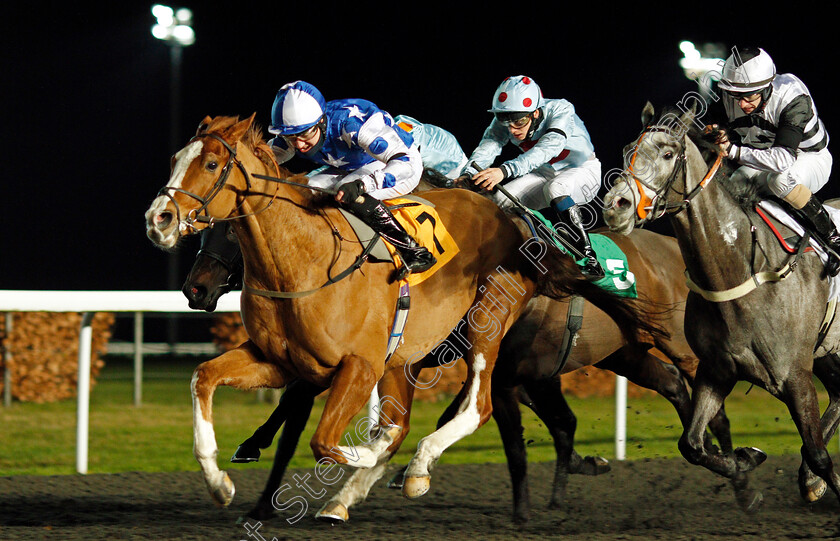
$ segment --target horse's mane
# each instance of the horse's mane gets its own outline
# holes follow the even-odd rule
[[[277,163],[273,150],[264,137],[262,128],[258,123],[253,122],[243,136],[240,141],[248,147],[261,162],[265,165],[269,175],[292,180],[299,183],[308,183],[308,178],[303,174],[295,174]],[[220,116],[212,119],[209,124],[201,124],[198,131],[223,131],[240,121],[240,117]],[[308,190],[300,189],[299,191],[309,203],[304,203],[303,208],[321,205],[324,198],[313,194]]]
[[[713,180],[719,183],[731,196],[738,206],[744,209],[753,209],[761,198],[758,192],[758,186],[741,175],[733,179],[731,175],[734,170],[733,162],[725,157]],[[719,148],[715,141],[716,133],[707,133],[692,122],[688,127],[687,136],[699,150],[707,167],[711,167],[719,152]],[[668,106],[661,109],[652,125],[656,125],[667,115],[675,115],[679,118],[684,112],[675,106]]]

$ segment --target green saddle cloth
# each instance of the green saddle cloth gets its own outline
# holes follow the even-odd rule
[[[605,273],[604,277],[594,281],[596,285],[617,295],[632,298],[638,298],[635,276],[629,268],[627,257],[614,241],[605,235],[597,234],[589,234],[591,245],[596,253],[596,257]],[[553,224],[537,211],[531,210],[533,214],[542,221],[545,226],[553,230]],[[572,256],[565,246],[555,240],[554,244],[565,253]],[[575,262],[582,267],[585,259],[581,258]]]

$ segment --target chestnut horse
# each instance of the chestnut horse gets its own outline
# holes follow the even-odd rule
[[[643,131],[636,141],[624,148],[628,164],[606,198],[605,220],[615,231],[629,232],[633,227],[667,214],[674,228],[692,286],[686,303],[686,338],[700,360],[693,392],[693,416],[680,439],[679,449],[689,462],[698,464],[730,479],[741,507],[751,512],[761,504],[761,493],[748,487],[747,472],[763,460],[763,453],[751,447],[726,454],[709,453],[702,441],[709,418],[719,409],[737,381],[744,380],[761,387],[786,404],[802,438],[803,463],[799,473],[800,495],[807,501],[816,501],[830,487],[840,499],[840,476],[835,472],[826,444],[840,422],[840,376],[836,354],[840,346],[840,328],[825,319],[830,290],[820,260],[812,254],[788,253],[754,208],[758,200],[755,185],[734,180],[718,149],[695,126],[694,111],[664,110],[657,115],[649,102],[642,112]],[[829,390],[830,402],[821,419],[813,375],[817,375]]]
[[[675,238],[637,229],[628,236],[604,233],[616,242],[627,257],[640,293],[659,306],[671,308],[661,322],[671,338],[652,341],[647,347],[632,347],[624,344],[620,331],[606,314],[589,303],[583,304],[582,325],[574,339],[574,344],[563,367],[558,364],[570,303],[543,297],[534,298],[503,340],[492,383],[493,415],[501,432],[512,481],[514,500],[514,521],[521,522],[528,520],[530,505],[526,472],[526,453],[522,438],[518,401],[530,407],[545,424],[553,438],[557,459],[549,508],[562,508],[569,474],[580,473],[594,475],[609,470],[609,464],[599,457],[580,457],[573,448],[576,421],[562,394],[560,375],[590,365],[611,370],[646,388],[656,390],[673,404],[683,424],[687,424],[691,416],[689,395],[680,376],[692,382],[698,361],[686,343],[683,330],[684,301],[688,291],[682,277],[684,267]],[[320,390],[298,386],[287,390],[271,417],[238,447],[231,461],[246,462],[259,460],[261,450],[270,446],[277,431],[283,426],[274,460],[274,467],[262,496],[248,517],[263,520],[269,518],[274,512],[271,502],[309,415],[313,398]],[[235,243],[215,254],[202,247],[182,288],[194,308],[205,309],[204,303],[214,303],[225,291],[237,266],[235,258],[218,256],[228,252],[239,252]],[[732,451],[728,422],[722,410],[710,425],[724,452]],[[356,502],[336,497],[317,517],[346,521],[349,506]],[[439,428],[453,417],[460,401],[455,399],[438,422]],[[647,352],[649,345],[657,347],[679,371]],[[431,354],[422,361],[424,367],[437,368],[442,360]],[[402,487],[403,469],[388,484],[395,488]]]
[[[469,323],[466,332],[470,346],[465,356],[468,368],[466,397],[454,419],[421,441],[407,471],[402,494],[417,498],[430,490],[430,470],[444,450],[485,423],[491,416],[490,379],[502,337],[537,291],[559,298],[579,293],[614,318],[629,342],[636,343],[641,333],[659,333],[635,303],[607,292],[586,279],[571,259],[544,248],[537,268],[533,254],[519,251],[526,242],[516,224],[491,201],[464,190],[437,190],[425,193],[460,252],[422,283],[412,287],[411,311],[400,347],[385,366],[391,324],[401,285],[392,281],[393,267],[387,263],[366,264],[362,273],[354,270],[365,261],[362,247],[330,198],[313,196],[300,175],[296,186],[277,165],[252,117],[242,120],[232,117],[205,118],[192,140],[173,157],[171,178],[146,213],[147,236],[162,249],[174,249],[182,235],[194,233],[214,222],[231,221],[240,243],[245,268],[241,312],[249,340],[240,346],[196,367],[191,384],[194,408],[195,453],[211,495],[221,506],[231,503],[234,484],[216,462],[217,447],[212,422],[212,395],[218,384],[242,388],[281,388],[297,378],[331,390],[310,446],[320,464],[348,464],[358,468],[374,468],[387,461],[405,437],[414,389],[406,375],[420,370],[411,363],[446,339],[462,318]],[[353,416],[365,405],[377,380],[387,399],[379,413],[392,422],[370,431],[370,439],[357,447],[348,434],[346,446],[339,441]],[[344,279],[332,280],[337,271]]]

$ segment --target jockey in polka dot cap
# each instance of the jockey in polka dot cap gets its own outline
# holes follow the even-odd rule
[[[307,82],[297,81],[285,85],[278,91],[272,107],[270,133],[277,135],[269,142],[280,164],[297,155],[326,167],[310,176],[309,185],[337,189],[336,199],[341,205],[368,224],[397,250],[405,266],[404,271],[418,273],[428,270],[436,263],[435,257],[411,237],[394,218],[381,200],[407,195],[418,185],[424,164],[410,134],[396,125],[392,117],[370,101],[359,99],[343,99],[326,102],[319,90]]]
[[[577,251],[585,256],[583,272],[593,278],[602,277],[604,273],[591,246],[579,206],[592,201],[600,190],[601,164],[596,157],[589,133],[570,102],[564,99],[545,99],[538,84],[529,77],[521,75],[505,79],[496,90],[490,111],[494,117],[462,173],[471,177],[476,185],[488,190],[503,182],[506,190],[528,208],[538,210],[551,206],[556,210],[564,223],[566,236],[573,242]],[[493,166],[507,143],[515,145],[521,152],[517,157]],[[491,196],[503,208],[510,208],[514,205],[504,194],[497,191]],[[473,164],[482,169],[478,172]]]

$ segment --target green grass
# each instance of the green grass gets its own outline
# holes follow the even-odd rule
[[[134,407],[130,362],[110,357],[91,395],[90,416],[89,473],[106,473],[132,471],[195,471],[199,468],[192,455],[192,411],[189,387],[190,373],[196,361],[147,357],[143,393],[143,406]],[[0,476],[31,474],[71,474],[75,472],[76,400],[45,404],[15,403],[9,408],[0,407]],[[736,446],[758,446],[771,455],[798,454],[801,443],[785,406],[760,389],[739,384],[726,403]],[[675,411],[667,401],[657,396],[629,399],[627,415],[627,459],[679,456],[676,443],[682,431]],[[269,468],[274,450],[266,449],[259,464],[233,465],[227,461],[240,443],[268,417],[275,404],[256,401],[256,393],[220,388],[215,395],[214,413],[221,468]],[[614,458],[614,402],[612,398],[567,398],[579,421],[575,445],[579,453]],[[505,462],[505,455],[493,420],[443,453],[440,463],[466,463]],[[430,433],[448,401],[433,403],[415,402],[412,414],[412,430],[394,462],[407,463],[421,437]],[[522,408],[529,459],[535,462],[554,460],[554,451],[550,436],[537,417],[528,408]],[[324,404],[318,400],[291,467],[312,468],[315,463],[308,445]],[[828,396],[821,390],[820,403],[825,407]]]

